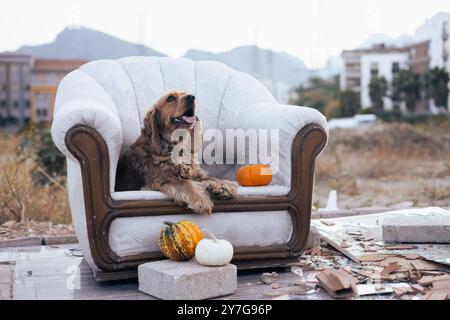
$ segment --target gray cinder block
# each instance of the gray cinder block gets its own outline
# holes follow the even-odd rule
[[[218,267],[209,267],[198,264],[194,259],[190,259],[192,260],[179,262],[168,260],[157,261],[143,264],[138,267],[139,287],[140,291],[161,299],[180,300],[196,300],[216,297],[231,294],[237,289],[237,269],[235,265],[230,264]]]
[[[394,214],[386,216],[383,220],[382,226],[383,236],[383,240],[386,242],[424,243],[450,243],[450,214],[446,214],[441,212],[435,212],[431,211],[426,214]]]

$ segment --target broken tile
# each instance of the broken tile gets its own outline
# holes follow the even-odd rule
[[[425,295],[423,299],[426,300],[446,300],[448,295],[448,292],[444,291],[439,291],[431,290]]]
[[[401,267],[401,265],[396,262],[390,264],[385,267],[384,268],[381,272],[382,275],[387,275],[399,270]]]
[[[383,247],[387,250],[407,250],[416,249],[416,246],[410,245],[387,245]]]
[[[425,288],[419,284],[412,284],[410,285],[412,289],[422,294],[425,292]]]
[[[421,285],[426,286],[431,285],[434,281],[449,280],[450,280],[450,275],[443,275],[441,276],[425,276],[421,278],[418,282]]]
[[[346,298],[354,296],[356,293],[356,285],[359,280],[344,270],[337,270],[327,269],[315,275],[318,281],[320,286],[326,290],[333,298]]]
[[[385,254],[367,254],[363,256],[358,259],[362,262],[374,262],[381,261],[387,258],[392,256],[393,255]]]
[[[403,256],[405,257],[404,258],[408,260],[412,260],[419,259],[420,257],[419,255],[415,254],[407,254]]]
[[[317,246],[311,249],[311,256],[315,256],[320,254],[321,252],[321,247],[319,246]]]
[[[450,289],[450,280],[440,280],[436,281],[433,281],[432,285],[433,289]]]
[[[334,222],[327,220],[321,219],[320,222],[327,226],[334,226],[335,224]]]

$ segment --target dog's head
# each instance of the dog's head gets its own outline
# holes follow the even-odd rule
[[[156,102],[154,106],[147,114],[144,120],[144,127],[142,132],[150,141],[153,145],[155,150],[161,150],[163,146],[163,141],[170,142],[172,133],[178,129],[184,129],[192,133],[194,127],[198,120],[197,116],[195,114],[196,109],[195,96],[185,92],[173,90],[164,95]]]

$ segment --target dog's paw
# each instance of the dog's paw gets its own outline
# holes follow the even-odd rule
[[[192,167],[185,165],[181,165],[179,171],[180,178],[181,177],[185,179],[191,179],[194,175],[194,169]]]
[[[209,197],[202,197],[197,199],[196,199],[189,204],[188,203],[188,208],[195,212],[195,213],[205,215],[210,215],[212,212],[213,206],[214,206],[212,201],[211,201]]]
[[[225,200],[230,199],[235,197],[237,192],[237,188],[235,184],[231,182],[225,181],[221,181],[219,182],[215,182],[208,185],[207,189],[211,196],[216,199]]]

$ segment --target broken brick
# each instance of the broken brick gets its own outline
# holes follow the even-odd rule
[[[348,298],[353,296],[357,293],[356,285],[358,282],[357,278],[354,277],[346,271],[342,269],[339,270],[327,269],[316,275],[319,285],[323,288],[334,298]]]

